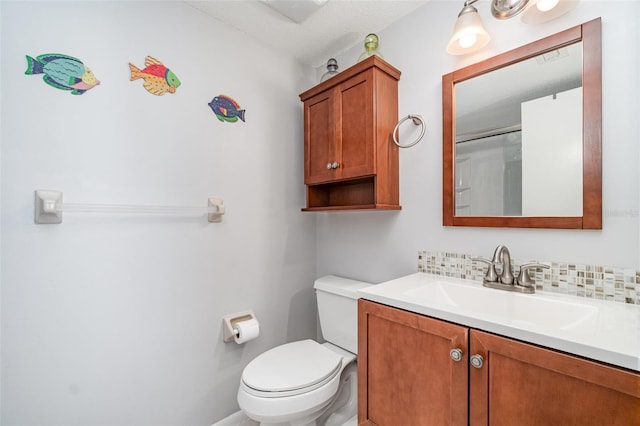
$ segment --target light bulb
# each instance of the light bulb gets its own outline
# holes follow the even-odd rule
[[[539,0],[536,4],[537,9],[542,12],[547,12],[551,10],[557,6],[559,2],[559,0]]]
[[[458,42],[461,48],[468,48],[472,46],[476,43],[477,39],[477,35],[474,33],[470,33],[472,34],[468,34],[461,37],[460,38]]]

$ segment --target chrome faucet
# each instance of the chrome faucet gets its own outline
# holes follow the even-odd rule
[[[529,269],[540,268],[549,268],[549,266],[544,264],[534,263],[525,264],[520,267],[519,276],[515,279],[512,271],[511,258],[508,248],[504,245],[498,245],[495,250],[492,261],[484,258],[471,258],[472,261],[479,261],[487,264],[488,268],[483,280],[483,286],[487,287],[532,294],[535,292],[535,284],[529,274]],[[494,267],[501,266],[499,274]]]

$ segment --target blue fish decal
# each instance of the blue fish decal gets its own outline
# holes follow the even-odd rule
[[[208,104],[216,116],[220,121],[235,122],[239,119],[245,122],[245,112],[235,100],[225,95],[218,95]]]
[[[80,95],[101,83],[99,82],[91,70],[78,59],[64,54],[43,54],[34,58],[27,55],[27,69],[24,73],[28,75],[43,74],[43,81],[53,87],[58,89],[71,91],[71,94]]]

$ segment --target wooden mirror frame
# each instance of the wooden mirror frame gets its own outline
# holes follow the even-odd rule
[[[601,34],[601,18],[591,21],[458,70],[442,76],[443,106],[443,226],[503,227],[518,228],[598,229],[602,229],[602,133]],[[455,108],[455,84],[506,66],[581,41],[583,45],[583,216],[455,216],[455,210]]]

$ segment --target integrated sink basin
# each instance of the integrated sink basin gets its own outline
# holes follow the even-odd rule
[[[402,293],[409,297],[436,305],[443,305],[460,309],[467,313],[479,314],[485,317],[501,319],[506,323],[526,327],[555,327],[561,329],[570,329],[582,326],[591,328],[597,319],[598,307],[584,304],[576,303],[562,299],[557,299],[536,295],[528,295],[508,292],[501,290],[487,288],[478,283],[460,283],[453,281],[444,281],[438,280],[416,286],[406,290]]]
[[[616,365],[640,372],[640,306],[623,303],[544,292],[526,294],[483,287],[481,282],[420,272],[360,289],[359,294],[364,299],[473,328]]]

